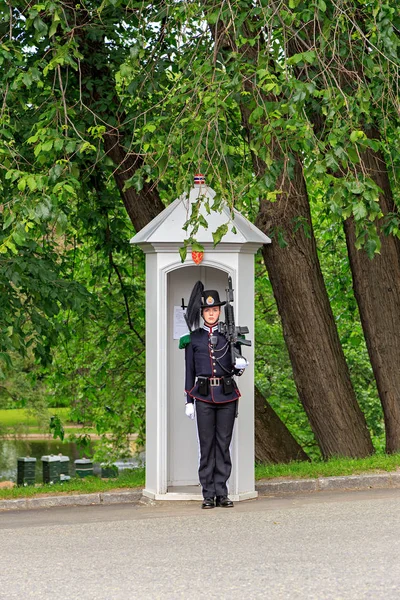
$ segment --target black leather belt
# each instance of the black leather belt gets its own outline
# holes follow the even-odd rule
[[[197,380],[202,379],[207,379],[211,387],[215,387],[219,385],[222,385],[223,383],[224,378],[222,377],[201,377],[201,376],[197,378]]]

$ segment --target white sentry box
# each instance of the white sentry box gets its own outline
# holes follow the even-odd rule
[[[221,300],[225,300],[228,275],[233,277],[235,324],[250,327],[246,337],[254,342],[254,255],[263,244],[270,243],[270,239],[239,213],[235,211],[233,221],[230,209],[224,206],[221,212],[207,213],[203,204],[201,210],[208,223],[208,229],[200,227],[195,239],[204,246],[204,256],[200,265],[195,265],[189,250],[185,263],[181,262],[179,251],[187,234],[183,227],[191,212],[191,204],[202,198],[211,204],[216,193],[203,183],[194,186],[189,193],[178,198],[132,238],[131,243],[137,244],[146,254],[146,480],[144,495],[155,500],[202,500],[198,476],[199,452],[195,422],[184,416],[184,350],[179,349],[177,310],[184,298],[187,305],[194,283],[201,279],[206,289],[218,289]],[[239,414],[236,420],[231,448],[232,460],[232,472],[228,484],[230,499],[237,501],[256,497],[254,471],[254,346],[242,348],[250,364],[238,382],[242,396],[239,402]],[[230,223],[229,231],[214,249],[212,234],[223,223]],[[237,233],[231,231],[233,225]]]

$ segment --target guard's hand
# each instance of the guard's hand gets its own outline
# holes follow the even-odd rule
[[[193,420],[195,418],[195,414],[194,403],[192,403],[188,402],[185,406],[185,412],[186,416]]]
[[[239,370],[242,370],[246,368],[249,364],[248,360],[245,357],[241,356],[237,356],[235,359],[235,363],[234,367]]]

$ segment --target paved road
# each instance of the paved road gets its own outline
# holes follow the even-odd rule
[[[377,490],[369,492],[315,494],[286,498],[266,498],[239,504],[233,509],[201,511],[196,503],[165,503],[160,506],[101,506],[0,513],[0,598],[5,600],[26,599],[56,600],[210,599],[327,600],[400,599],[400,490]]]

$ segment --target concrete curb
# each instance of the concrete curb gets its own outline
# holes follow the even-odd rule
[[[259,480],[256,485],[256,489],[261,496],[273,496],[277,495],[310,492],[337,491],[365,490],[370,489],[395,488],[400,488],[400,473],[396,472],[387,473],[379,473],[349,476],[331,477],[323,477],[315,479],[279,480]]]
[[[337,477],[323,477],[315,479],[303,479],[259,480],[255,486],[260,496],[279,496],[289,494],[331,491],[344,491],[376,489],[400,488],[400,472],[384,473]],[[133,490],[87,494],[62,495],[56,496],[25,498],[10,500],[0,500],[0,511],[19,510],[73,506],[108,505],[114,504],[129,503],[135,505],[144,502],[149,503],[142,497],[142,489]]]
[[[56,496],[38,497],[9,500],[0,500],[0,511],[15,510],[20,510],[57,507],[70,506],[108,505],[112,504],[129,503],[136,504],[140,502],[142,498],[142,489],[137,490],[133,490],[117,492],[110,492],[87,494],[63,495]]]

